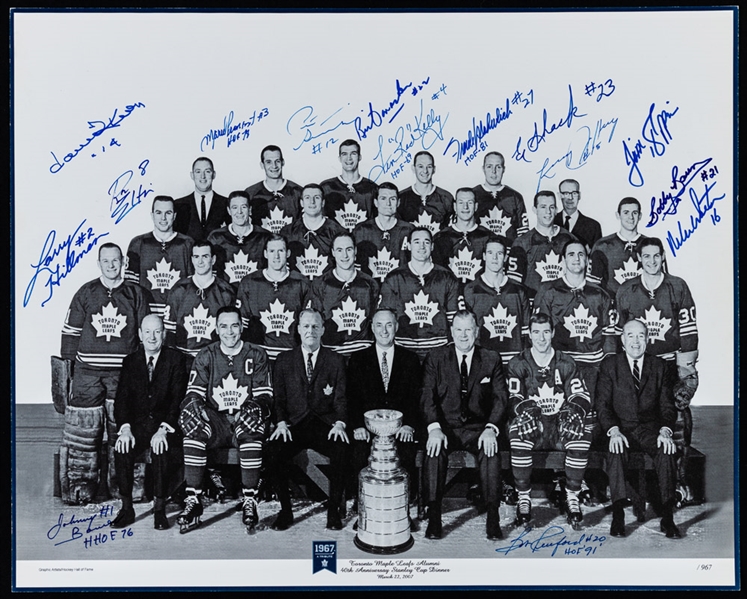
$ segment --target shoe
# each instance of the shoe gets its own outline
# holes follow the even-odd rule
[[[343,527],[339,512],[336,508],[332,508],[328,510],[326,528],[332,530],[342,530]]]
[[[500,525],[500,515],[498,506],[490,505],[487,510],[486,534],[488,539],[492,540],[504,538]]]
[[[254,531],[259,521],[258,514],[257,502],[255,498],[255,493],[250,491],[245,491],[244,494],[242,504],[242,522],[250,533]]]
[[[427,525],[425,536],[429,539],[437,540],[442,538],[442,524],[440,514],[431,514],[429,518],[428,527]]]
[[[531,509],[531,500],[527,497],[520,495],[517,506],[516,517],[513,523],[518,526],[522,526],[527,524],[532,520]]]
[[[193,491],[187,491],[187,496],[185,500],[185,507],[181,514],[177,517],[177,522],[180,527],[180,533],[183,534],[197,528],[201,523],[200,519],[204,510],[201,500],[201,493],[197,494]]]
[[[209,478],[212,483],[213,484],[216,496],[216,500],[220,503],[224,502],[227,494],[227,490],[222,480],[222,478],[218,470],[210,469],[209,472]]]
[[[154,512],[154,529],[159,530],[167,530],[170,526],[164,510],[159,510]]]
[[[661,523],[660,531],[665,533],[667,538],[681,539],[682,536],[679,530],[676,526],[671,518],[662,518]]]
[[[358,520],[356,519],[352,527],[354,531],[357,531],[358,529]]]
[[[634,503],[633,507],[633,511],[636,518],[637,522],[641,523],[645,522],[646,518],[645,516],[646,512],[646,507],[645,502],[641,505],[640,503]]]
[[[293,524],[294,518],[291,510],[282,510],[282,508],[277,517],[271,526],[273,530],[281,531],[286,530]]]
[[[135,510],[131,507],[129,508],[124,508],[120,509],[113,521],[111,521],[110,526],[113,528],[124,528],[134,523],[135,519]]]
[[[626,533],[625,534],[624,513],[622,510],[613,512],[613,517],[610,529],[610,534],[611,536],[620,538],[625,537]]]
[[[517,505],[519,498],[518,493],[515,488],[511,485],[503,481],[502,488],[502,492],[503,502],[507,505]]]
[[[583,517],[580,507],[578,492],[574,492],[566,489],[566,494],[565,509],[567,516],[567,521],[575,531],[581,529],[581,524]]]

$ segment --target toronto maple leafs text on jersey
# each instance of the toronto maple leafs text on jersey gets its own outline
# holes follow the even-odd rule
[[[324,213],[328,218],[333,219],[347,231],[353,231],[357,225],[373,216],[373,201],[378,191],[377,184],[361,175],[356,183],[348,184],[339,176],[323,181],[321,185],[324,195]]]
[[[508,186],[504,186],[501,190],[495,192],[488,190],[481,184],[473,188],[476,204],[476,219],[478,224],[486,228],[496,235],[504,236],[512,243],[519,236],[529,231],[529,224],[524,199],[520,193]]]
[[[550,239],[535,229],[518,237],[512,244],[507,259],[508,264],[507,275],[517,282],[522,283],[527,287],[530,297],[534,297],[542,283],[560,278],[564,273],[564,268],[562,256],[562,250],[567,241],[577,241],[576,237],[558,226],[554,235]]]
[[[331,255],[332,244],[335,237],[345,231],[338,223],[326,217],[321,226],[314,230],[309,230],[306,226],[302,217],[290,225],[286,226],[281,233],[287,242],[287,247],[290,252],[290,265],[308,280],[314,279],[333,266]]]
[[[614,298],[619,288],[625,281],[639,276],[642,272],[641,265],[636,256],[636,245],[641,236],[638,234],[635,239],[628,241],[621,238],[617,233],[599,239],[593,246],[590,257],[591,265],[588,277],[589,281],[599,285]]]

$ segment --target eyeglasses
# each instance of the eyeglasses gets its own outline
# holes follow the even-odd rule
[[[571,192],[561,192],[560,195],[562,197],[572,197],[576,198],[580,195],[578,191],[575,191]]]

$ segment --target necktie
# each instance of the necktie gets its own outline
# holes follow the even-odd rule
[[[204,227],[206,220],[206,206],[205,195],[201,195],[201,213],[200,217],[201,223]]]
[[[384,386],[386,392],[388,391],[389,377],[390,379],[389,369],[387,361],[386,353],[382,354],[381,370],[382,378]]]
[[[640,392],[640,370],[638,364],[638,360],[633,360],[633,375],[635,387],[637,392]]]
[[[460,372],[461,402],[462,419],[466,421],[467,417],[468,399],[468,370],[466,358],[466,354],[463,354],[461,363]]]
[[[565,224],[564,222],[565,228],[566,230],[570,231],[570,216],[566,215],[565,218]]]
[[[313,370],[312,355],[313,354],[309,353],[307,355],[307,378],[310,383],[313,374]]]
[[[153,380],[152,379],[154,368],[154,357],[150,356],[148,360],[148,364],[147,365],[149,381]]]

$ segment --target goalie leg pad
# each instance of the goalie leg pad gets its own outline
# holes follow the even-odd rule
[[[65,413],[65,426],[63,434],[63,444],[60,451],[60,479],[63,501],[68,504],[82,504],[94,501],[99,482],[99,454],[104,426],[104,407],[84,408],[68,406]]]

